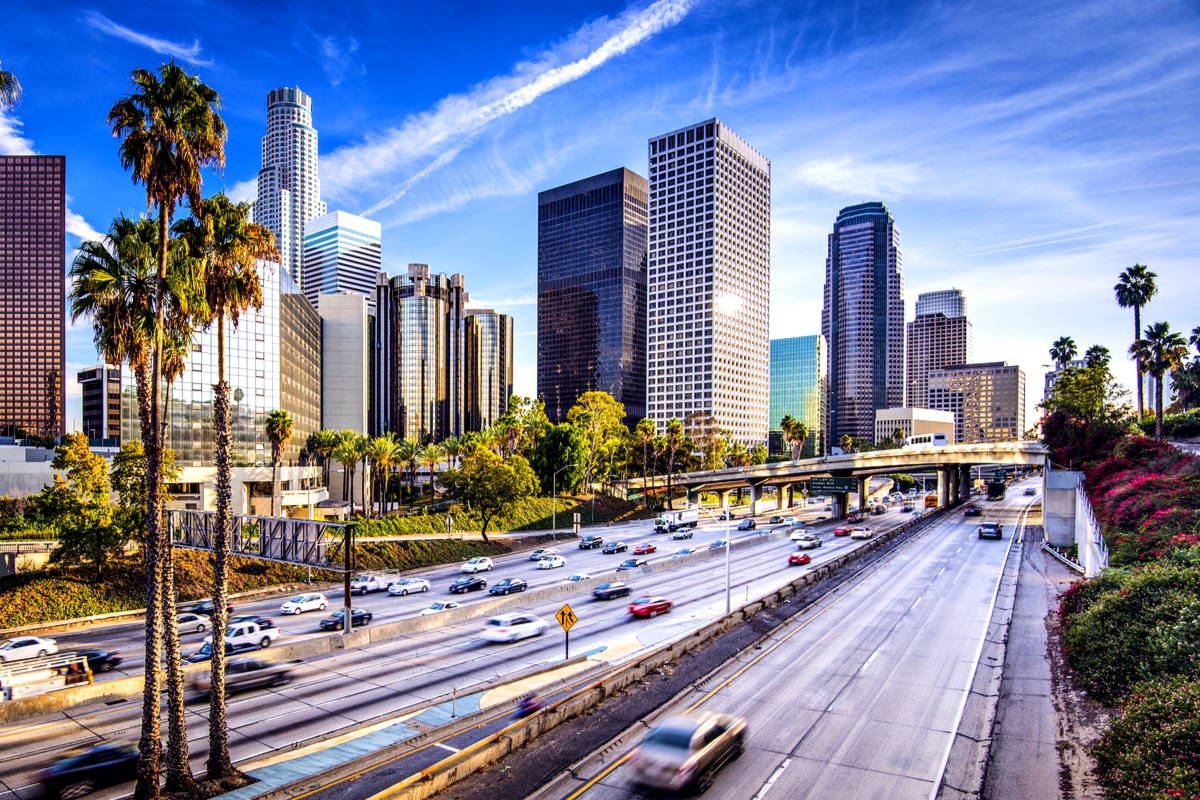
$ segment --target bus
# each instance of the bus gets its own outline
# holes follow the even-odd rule
[[[936,495],[932,494],[927,494],[924,499],[924,506],[926,509],[937,508],[938,506],[938,499]]]
[[[932,433],[930,434],[925,434],[910,436],[905,439],[905,447],[947,446],[949,443],[947,433]]]

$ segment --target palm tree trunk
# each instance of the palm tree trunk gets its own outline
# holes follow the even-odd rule
[[[1159,375],[1155,377],[1155,386],[1156,390],[1155,397],[1155,417],[1156,421],[1155,425],[1156,435],[1156,440],[1163,441],[1163,404],[1162,400],[1163,388],[1163,377]]]
[[[271,516],[276,517],[278,486],[277,472],[279,463],[277,459],[273,457],[272,464],[272,476],[271,499]]]
[[[1136,378],[1137,376],[1136,387],[1138,422],[1140,424],[1144,418],[1143,381],[1142,377],[1143,373],[1142,361],[1140,356],[1136,356],[1135,360]],[[1141,338],[1140,317],[1140,306],[1134,305],[1135,319],[1135,342]]]
[[[667,507],[668,511],[673,509],[672,485],[673,463],[673,456],[674,458],[673,448],[672,448],[668,455],[667,495],[666,497]]]
[[[179,632],[174,620],[175,594],[173,559],[173,544],[168,541],[162,566],[165,644],[164,653],[167,665],[168,715],[168,740],[165,790],[169,793],[190,793],[195,791],[196,785],[190,765],[184,701],[184,677]]]
[[[646,484],[647,476],[648,443],[644,440],[643,447],[643,502],[646,509],[649,509],[648,497]]]

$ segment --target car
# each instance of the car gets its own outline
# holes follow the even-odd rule
[[[634,555],[642,555],[654,553],[656,552],[656,545],[645,542],[639,544],[634,547],[633,552]]]
[[[356,594],[363,596],[368,593],[387,590],[398,577],[397,573],[393,572],[385,573],[375,573],[369,572],[356,575],[352,578],[350,589],[351,594]]]
[[[571,584],[580,582],[591,579],[591,575],[583,573],[576,573],[567,577],[563,582],[565,584]]]
[[[603,540],[602,536],[591,535],[583,537],[578,544],[579,549],[591,549],[603,546]]]
[[[675,792],[703,792],[711,786],[719,769],[726,763],[741,755],[745,748],[746,720],[736,716],[705,712],[698,714],[668,717],[656,725],[629,759],[634,783],[651,789]]]
[[[1026,488],[1023,493],[1026,496],[1036,496],[1038,491],[1034,488]]]
[[[904,513],[908,513],[914,511],[914,505],[911,503],[905,503],[901,510]]]
[[[46,657],[57,653],[58,649],[55,640],[41,637],[29,636],[22,636],[0,641],[0,662],[8,662]]]
[[[293,669],[300,661],[281,663],[266,662],[251,658],[235,658],[227,662],[225,672],[226,693],[264,687],[276,687],[285,685],[291,682]],[[192,680],[193,689],[202,694],[207,694],[211,688],[210,674],[204,671],[193,673]]]
[[[602,553],[607,554],[613,554],[627,551],[628,547],[626,543],[622,542],[611,542],[604,545],[602,549]]]
[[[617,566],[617,571],[626,571],[647,566],[649,562],[645,559],[628,559]]]
[[[459,578],[448,588],[451,593],[461,593],[485,589],[487,588],[487,580],[473,575]]]
[[[606,582],[598,585],[593,591],[593,596],[598,599],[603,600],[609,600],[619,597],[628,596],[631,592],[630,588],[624,583],[620,582]]]
[[[505,578],[500,581],[488,589],[489,594],[503,595],[507,595],[514,592],[524,592],[528,587],[527,581],[517,578]]]
[[[318,593],[310,593],[298,595],[285,602],[281,607],[281,613],[295,615],[309,611],[324,611],[330,603],[324,594]]]
[[[695,548],[682,548],[676,552],[673,557],[680,557],[690,555],[701,551]]]
[[[833,530],[833,535],[838,537],[847,536],[851,534],[851,528],[848,526],[839,526]]]
[[[777,515],[769,518],[768,524],[783,524],[785,521],[782,516]]]
[[[525,638],[542,635],[546,632],[548,626],[545,621],[531,613],[513,613],[491,618],[481,630],[481,635],[484,640],[495,642],[513,642]]]
[[[974,505],[970,505],[965,508],[964,512],[964,516],[967,517],[982,516],[983,512],[981,507]]]
[[[434,603],[429,607],[420,612],[421,616],[431,615],[458,608],[461,605],[453,601],[443,601]]]
[[[405,578],[392,584],[388,588],[388,594],[394,596],[406,596],[412,593],[423,593],[428,592],[431,587],[430,581],[422,578]]]
[[[794,517],[787,517],[783,519],[783,524],[790,526],[798,526],[803,524],[798,518]]]
[[[529,560],[534,561],[538,561],[545,557],[556,555],[558,554],[558,550],[554,548],[540,548],[533,551],[529,556]]]
[[[536,569],[552,569],[566,566],[566,559],[559,555],[547,555],[537,562]]]
[[[855,539],[870,539],[873,535],[873,531],[867,527],[855,527],[850,534],[850,538]]]
[[[805,565],[811,563],[811,558],[808,554],[796,552],[790,555],[788,561],[789,566],[798,565]]]
[[[984,522],[979,525],[977,529],[977,534],[979,539],[987,538],[1002,539],[1002,525],[994,522]]]
[[[88,667],[93,673],[106,672],[113,670],[121,663],[122,659],[119,652],[115,651],[97,650],[89,650],[87,651],[81,651],[75,654],[86,659]]]
[[[261,649],[258,644],[250,642],[245,642],[234,644],[226,642],[224,649],[227,657],[260,650]],[[183,658],[184,663],[199,663],[211,660],[212,646],[211,641],[207,641],[197,652]]]
[[[471,559],[463,564],[460,571],[465,574],[472,574],[482,571],[491,571],[494,565],[492,559],[487,557],[477,557]]]
[[[271,619],[258,615],[240,615],[231,618],[228,624],[231,625],[244,622],[249,622],[257,624],[262,628],[272,628],[276,627]]]
[[[344,624],[345,608],[334,611],[329,617],[320,621],[320,630],[343,630]],[[369,611],[359,608],[351,608],[351,628],[356,629],[365,626],[371,622],[374,615]]]
[[[709,549],[713,550],[720,549],[724,549],[727,545],[726,540],[715,540],[708,545]]]
[[[726,510],[720,513],[717,517],[717,521],[727,521],[732,520],[735,518],[732,511]]]
[[[263,627],[254,622],[247,621],[229,625],[224,632],[224,641],[231,644],[248,643],[256,644],[261,648],[266,648],[276,639],[281,636],[281,631],[272,625],[271,627]],[[210,635],[204,639],[204,643],[211,643],[215,637]]]
[[[674,540],[681,540],[693,538],[694,532],[691,528],[678,530],[670,537]]]
[[[738,524],[737,529],[740,531],[752,530],[756,528],[756,522],[752,519],[748,518],[743,520]]]
[[[913,519],[918,519],[923,516],[923,512],[915,510],[913,510],[910,516]]]
[[[877,505],[872,509],[872,513],[876,515],[882,515],[887,513],[887,508],[883,505]]]
[[[673,607],[673,602],[659,596],[641,596],[631,602],[628,609],[630,614],[634,616],[653,618],[661,614],[669,613]]]
[[[79,797],[101,788],[112,786],[134,780],[137,774],[138,751],[134,743],[121,740],[100,740],[65,751],[39,772],[37,778],[42,787],[43,796],[66,798]]]
[[[799,537],[793,536],[792,539],[797,545],[799,549],[814,549],[822,546],[823,542],[819,537],[809,534],[801,534]]]
[[[864,516],[861,512],[856,512],[847,516],[847,522],[851,524],[856,524],[861,522],[864,520]]]
[[[181,634],[186,633],[202,633],[211,627],[212,623],[210,617],[190,612],[179,613],[176,617],[176,627]]]
[[[179,610],[182,613],[191,613],[210,618],[215,615],[215,607],[211,599],[208,599],[195,602]],[[234,607],[232,604],[227,602],[226,607],[227,614],[232,614]]]
[[[831,504],[828,504],[824,505],[823,510],[827,512],[832,512],[833,508]]]

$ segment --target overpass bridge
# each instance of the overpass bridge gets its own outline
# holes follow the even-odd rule
[[[721,508],[727,508],[729,491],[748,488],[751,495],[751,513],[757,514],[764,487],[776,487],[779,492],[781,510],[792,506],[794,485],[799,482],[821,477],[857,479],[859,497],[866,496],[868,480],[874,476],[932,470],[937,473],[939,506],[970,494],[970,468],[987,465],[1043,467],[1048,454],[1042,443],[1021,441],[913,447],[829,456],[753,466],[683,473],[672,476],[671,486],[685,488],[690,501],[691,492],[717,492],[721,498]],[[644,482],[639,478],[629,480],[628,489],[665,489],[665,480],[662,476]]]

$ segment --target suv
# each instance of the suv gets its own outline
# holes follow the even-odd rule
[[[994,522],[984,522],[977,527],[977,534],[979,539],[987,538],[1002,539],[1002,525]]]
[[[1025,496],[1036,496],[1038,491],[1034,488],[1027,488],[1023,491]]]
[[[706,712],[701,714],[668,717],[654,727],[630,759],[635,782],[643,786],[662,790],[703,792],[712,785],[717,770],[727,762],[740,756],[743,751],[746,734],[746,720],[736,716]]]
[[[603,543],[603,537],[590,535],[585,537],[579,542],[578,549],[592,549],[598,547],[602,547]]]

